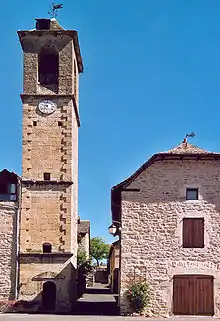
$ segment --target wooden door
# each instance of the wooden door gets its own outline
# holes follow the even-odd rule
[[[174,314],[179,315],[214,315],[213,298],[213,276],[197,275],[176,275],[173,279],[173,310]]]

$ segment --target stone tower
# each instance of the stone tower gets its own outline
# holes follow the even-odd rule
[[[76,288],[75,277],[77,252],[78,184],[78,129],[80,125],[78,99],[78,76],[83,70],[77,31],[73,30],[64,30],[55,19],[36,19],[36,29],[28,31],[17,31],[24,54],[24,88],[21,97],[23,104],[23,136],[22,183],[20,235],[19,276],[19,299],[27,300],[33,303],[31,309],[53,310],[57,312],[70,311],[76,296]]]

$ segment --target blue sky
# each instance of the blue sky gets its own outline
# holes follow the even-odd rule
[[[131,174],[154,153],[166,150],[180,143],[187,132],[196,131],[196,136],[191,142],[210,151],[220,151],[220,25],[219,21],[220,11],[220,1],[216,0],[129,0],[60,0],[65,6],[60,12],[58,20],[65,29],[78,29],[81,48],[85,69],[80,78],[80,105],[81,127],[79,133],[79,212],[82,219],[90,219],[92,224],[92,236],[103,236],[108,242],[113,240],[108,234],[107,228],[110,223],[110,188]],[[2,1],[0,13],[1,28],[0,75],[1,101],[0,133],[1,137],[1,149],[0,168],[7,168],[21,174],[21,137],[22,106],[19,95],[22,91],[22,53],[16,33],[17,29],[34,29],[34,18],[46,17],[51,0],[12,0]]]

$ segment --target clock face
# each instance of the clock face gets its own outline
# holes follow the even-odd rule
[[[43,101],[38,104],[38,108],[41,113],[46,114],[51,114],[55,111],[57,106],[56,103],[50,100],[45,100]]]

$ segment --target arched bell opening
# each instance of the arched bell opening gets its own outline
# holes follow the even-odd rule
[[[44,46],[40,51],[38,57],[38,78],[39,84],[50,89],[56,89],[56,91],[58,87],[59,71],[59,55],[57,51],[53,48],[48,46]]]

